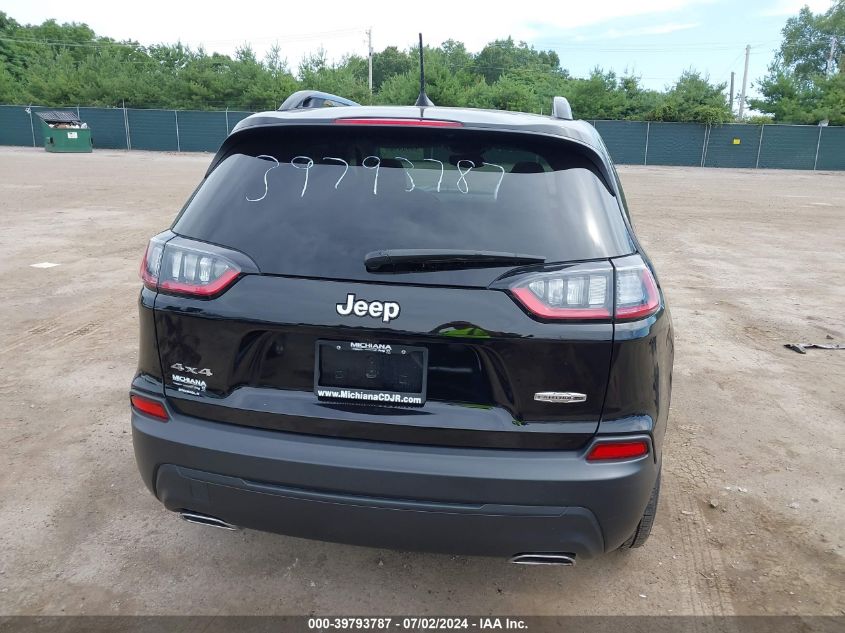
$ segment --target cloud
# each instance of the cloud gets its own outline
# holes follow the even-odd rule
[[[711,4],[716,0],[641,0],[634,2],[627,0],[604,0],[600,2],[567,3],[566,10],[545,11],[542,20],[529,22],[527,26],[533,28],[562,30],[596,25],[616,19],[676,12],[688,9],[696,5]]]
[[[403,48],[413,45],[419,31],[423,32],[426,42],[435,46],[449,38],[463,41],[470,50],[476,51],[492,40],[510,35],[517,40],[534,41],[563,36],[589,35],[575,30],[608,28],[617,21],[637,19],[660,23],[715,0],[604,0],[596,2],[562,2],[558,0],[542,0],[526,6],[493,3],[455,2],[451,0],[428,0],[419,11],[410,5],[400,8],[394,0],[369,0],[364,6],[344,0],[321,0],[317,12],[313,3],[258,0],[250,11],[209,11],[207,3],[199,0],[145,0],[143,11],[112,11],[112,4],[104,0],[83,0],[72,5],[62,0],[5,0],[3,9],[20,22],[39,22],[50,17],[63,21],[85,21],[100,34],[122,39],[135,39],[144,44],[181,41],[192,46],[204,44],[208,50],[232,53],[240,44],[251,43],[260,57],[275,40],[281,45],[283,55],[295,66],[304,54],[323,45],[330,60],[348,53],[366,54],[365,28],[371,27],[376,51],[393,44]]]
[[[605,39],[616,39],[626,37],[631,37],[668,34],[674,32],[696,28],[700,26],[700,23],[677,23],[671,22],[662,24],[628,29],[610,29],[601,34],[598,38]]]
[[[830,0],[780,0],[772,6],[760,13],[761,16],[772,17],[788,16],[797,15],[802,8],[806,5],[815,13],[821,13],[829,9],[831,5]]]

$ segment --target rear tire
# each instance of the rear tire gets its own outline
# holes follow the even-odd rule
[[[655,519],[659,497],[661,478],[661,473],[658,473],[658,477],[653,489],[648,503],[645,509],[642,517],[634,533],[621,545],[619,549],[624,549],[639,548],[646,542],[650,535]]]

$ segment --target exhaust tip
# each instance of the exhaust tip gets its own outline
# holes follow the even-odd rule
[[[523,553],[513,556],[510,560],[511,563],[525,565],[546,565],[571,566],[575,566],[575,554],[561,553]]]
[[[238,530],[238,527],[212,516],[192,511],[181,511],[179,514],[182,519],[189,523],[233,531]]]

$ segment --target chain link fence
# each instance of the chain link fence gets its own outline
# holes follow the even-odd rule
[[[601,134],[615,162],[621,164],[820,170],[845,170],[845,127],[833,127],[772,124],[760,125],[739,124],[709,125],[684,123],[591,120]],[[244,111],[206,111],[84,107],[56,108],[28,106],[0,105],[0,145],[43,146],[43,134],[35,113],[40,110],[73,110],[91,129],[94,148],[185,152],[214,152],[238,122],[253,113]]]

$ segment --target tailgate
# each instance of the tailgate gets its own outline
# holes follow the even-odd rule
[[[177,409],[201,417],[238,424],[307,433],[431,444],[511,447],[560,448],[583,444],[595,432],[601,415],[610,362],[613,327],[611,323],[539,323],[524,313],[506,293],[496,290],[387,285],[247,275],[221,296],[211,301],[159,294],[156,300],[156,329],[168,398]],[[370,403],[326,400],[314,393],[317,341],[358,342],[364,348],[392,345],[426,349],[425,402],[422,406],[374,406]],[[402,308],[396,318],[344,315],[337,310],[351,294],[371,302],[396,303]],[[583,392],[585,401],[568,403],[535,401],[535,392]],[[362,353],[361,362],[379,351]]]

